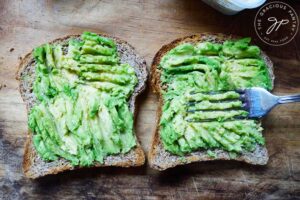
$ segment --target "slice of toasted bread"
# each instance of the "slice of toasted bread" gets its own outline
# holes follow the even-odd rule
[[[26,141],[23,164],[23,170],[25,175],[30,178],[36,178],[50,174],[56,174],[68,170],[72,170],[78,168],[71,165],[70,162],[62,158],[55,161],[47,162],[41,159],[41,158],[37,153],[33,145],[31,132],[29,133]],[[138,83],[135,88],[133,93],[128,102],[132,113],[134,114],[134,120],[136,113],[136,109],[135,105],[137,96],[145,90],[148,74],[145,60],[139,56],[138,56],[133,47],[126,42],[114,37],[111,37],[104,34],[100,34],[98,35],[111,38],[116,42],[118,52],[120,56],[121,63],[127,63],[134,67],[138,79]],[[33,83],[35,79],[35,61],[33,58],[33,53],[29,52],[21,61],[17,75],[17,79],[20,80],[19,89],[22,97],[27,107],[28,113],[32,107],[36,102],[36,98],[33,92]],[[94,167],[111,166],[127,167],[144,165],[145,159],[145,155],[137,139],[136,138],[137,145],[129,152],[125,154],[112,155],[105,158],[103,164],[95,164]],[[81,35],[73,35],[57,39],[49,43],[52,44],[61,44],[63,47],[63,51],[67,51],[67,44],[70,39],[79,38]]]
[[[170,153],[164,149],[163,145],[160,139],[159,126],[160,118],[162,113],[163,99],[161,93],[162,89],[160,85],[160,75],[161,71],[158,67],[160,62],[162,58],[166,53],[180,44],[188,42],[193,43],[208,41],[216,43],[222,43],[226,40],[234,39],[238,39],[239,37],[231,35],[205,33],[197,35],[193,35],[177,39],[172,42],[168,44],[163,46],[156,54],[153,60],[151,68],[151,87],[154,92],[158,94],[159,98],[159,104],[157,112],[157,116],[156,127],[148,157],[150,166],[155,169],[159,170],[163,170],[180,165],[186,164],[199,161],[218,160],[231,160],[230,156],[228,152],[221,150],[214,150],[215,156],[217,157],[213,158],[208,155],[206,150],[199,150],[186,155],[184,157],[175,155]],[[244,152],[233,160],[243,161],[251,164],[260,165],[265,165],[268,160],[268,155],[267,150],[265,146],[257,145],[255,151],[251,152]],[[268,67],[269,74],[271,78],[273,87],[274,78],[273,71],[273,65],[271,61],[263,51],[261,55]]]

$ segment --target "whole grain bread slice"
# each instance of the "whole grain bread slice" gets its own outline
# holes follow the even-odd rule
[[[161,91],[163,90],[160,83],[160,76],[161,72],[158,67],[161,60],[164,55],[169,51],[180,44],[189,42],[190,43],[194,43],[208,41],[216,43],[222,43],[226,40],[238,39],[239,37],[231,35],[218,34],[212,33],[203,33],[198,35],[193,35],[177,39],[170,43],[163,46],[156,54],[153,60],[151,67],[151,87],[154,93],[157,93],[159,97],[159,101],[158,105],[156,127],[155,132],[153,135],[152,141],[150,149],[148,156],[150,167],[159,170],[163,170],[177,166],[199,161],[220,160],[232,160],[230,156],[228,152],[218,149],[214,150],[215,156],[217,157],[213,158],[208,155],[206,150],[199,150],[186,155],[183,157],[172,154],[165,150],[161,141],[159,132],[160,128],[159,123],[162,112],[163,100]],[[252,152],[244,152],[233,160],[242,161],[252,164],[259,165],[265,165],[268,160],[268,154],[267,150],[265,146],[257,145],[255,150]],[[264,52],[260,52],[262,57],[268,67],[268,71],[272,81],[272,87],[273,89],[274,78],[273,69],[273,65],[271,61]]]
[[[23,171],[26,177],[31,178],[36,178],[51,174],[56,174],[68,170],[73,170],[81,167],[75,167],[70,164],[70,162],[62,158],[55,161],[47,162],[41,159],[41,158],[37,153],[33,145],[32,138],[32,133],[28,132],[25,147],[23,163]],[[138,83],[135,87],[134,91],[128,102],[131,111],[134,115],[134,120],[136,115],[136,102],[137,96],[143,92],[146,86],[146,82],[148,77],[148,73],[145,60],[138,55],[133,47],[123,40],[103,34],[98,35],[111,38],[116,42],[121,63],[127,63],[134,67],[138,79]],[[35,62],[32,51],[21,60],[16,78],[19,80],[19,89],[24,102],[25,102],[28,113],[37,101],[33,91],[33,83],[35,79]],[[125,154],[112,155],[105,158],[103,164],[97,163],[92,167],[99,167],[110,166],[125,167],[140,166],[144,164],[145,160],[145,155],[136,136],[135,135],[137,144],[132,150]],[[70,39],[80,39],[80,35],[71,35],[49,42],[52,44],[61,44],[65,53],[67,52],[67,44]]]

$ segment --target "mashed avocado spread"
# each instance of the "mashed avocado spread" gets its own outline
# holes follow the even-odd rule
[[[33,88],[33,92],[37,98],[37,103],[31,110],[29,116],[29,127],[34,132],[33,139],[34,146],[40,156],[45,160],[52,161],[61,157],[67,159],[74,165],[87,166],[91,165],[95,162],[103,163],[105,157],[110,155],[129,152],[136,144],[136,140],[133,132],[133,116],[129,109],[128,103],[128,99],[131,95],[138,80],[133,67],[127,64],[120,63],[120,60],[115,42],[111,39],[99,36],[96,34],[86,32],[82,34],[80,39],[71,39],[66,47],[59,44],[46,44],[35,49],[34,56],[36,64],[35,71],[35,80]]]
[[[271,90],[272,84],[266,65],[260,55],[260,49],[256,46],[249,45],[251,38],[246,38],[235,41],[226,41],[222,44],[207,42],[200,42],[195,44],[189,43],[184,43],[177,46],[164,55],[161,60],[159,67],[161,74],[161,87],[166,89],[162,90],[163,102],[162,115],[160,121],[160,135],[164,148],[171,153],[179,155],[183,155],[198,150],[207,150],[208,155],[213,154],[212,149],[220,149],[228,152],[233,155],[248,151],[253,151],[257,145],[264,145],[264,140],[260,124],[256,120],[244,118],[249,114],[242,107],[242,102],[239,93],[232,90],[253,87],[262,87]]]

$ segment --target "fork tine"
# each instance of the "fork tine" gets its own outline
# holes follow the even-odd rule
[[[241,107],[241,109],[248,111],[249,111],[249,106],[247,102],[244,102]]]
[[[237,89],[234,91],[240,94],[245,94],[246,90],[247,89]]]
[[[228,111],[239,110],[243,110],[243,108],[228,108],[224,109],[197,109],[187,110],[188,113],[194,113],[198,111],[206,112],[217,111]]]
[[[192,123],[197,123],[210,122],[214,122],[218,121],[214,118],[210,119],[206,119],[198,120],[187,119],[186,121]],[[228,121],[241,120],[245,120],[249,119],[248,117],[240,116],[236,116],[230,119],[225,120],[226,122]]]
[[[247,114],[249,110],[248,108],[247,99],[246,89],[237,89],[239,90],[224,91],[202,92],[194,91],[190,92],[191,97],[190,95],[188,102],[186,102],[187,107],[186,110],[187,113],[193,114],[199,111],[200,112],[204,112],[224,111],[224,113],[232,111],[246,111]],[[220,104],[224,103],[226,104],[229,102],[240,102],[239,106],[234,106],[234,103],[232,103],[232,106],[226,107],[228,106],[222,107],[224,106],[218,107],[213,107],[213,109],[204,106],[204,107],[200,106],[201,102],[205,100],[206,99],[199,99],[195,97],[192,96],[197,94],[210,95],[215,95],[224,93],[228,93],[226,92],[233,92],[237,95],[235,96],[222,97],[219,99],[209,98],[209,102],[215,104],[213,103]],[[200,119],[185,119],[189,122],[205,122],[218,121],[218,119],[216,118],[207,119],[203,118],[204,119],[198,118]],[[237,115],[231,118],[225,119],[224,118],[225,121],[232,120],[247,119],[248,115]]]
[[[243,102],[247,99],[243,98],[234,98],[236,99],[232,99],[216,100],[208,100],[212,103],[224,103],[229,102],[238,101],[238,100]],[[189,106],[193,106],[198,103],[202,102],[203,101],[199,101],[189,100],[187,104]]]
[[[239,100],[243,102],[246,102],[246,94],[244,93],[240,95]]]
[[[233,91],[235,90],[221,90],[217,91],[211,91],[207,92],[195,91],[190,91],[192,92],[188,93],[192,95],[200,93],[205,94],[214,95],[215,94],[219,94],[227,92]]]

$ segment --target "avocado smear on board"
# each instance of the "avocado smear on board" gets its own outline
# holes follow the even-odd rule
[[[245,38],[235,41],[226,41],[222,44],[207,42],[200,42],[195,44],[189,43],[184,43],[177,46],[162,57],[159,67],[161,71],[161,87],[166,88],[162,92],[163,102],[162,115],[160,121],[160,135],[164,148],[171,153],[182,156],[197,150],[206,150],[209,156],[215,157],[215,153],[210,150],[218,149],[226,151],[231,155],[237,155],[243,152],[254,151],[257,145],[264,145],[265,141],[262,135],[262,127],[258,121],[251,119],[240,119],[240,117],[246,117],[248,113],[242,109],[242,103],[239,99],[240,95],[232,90],[253,87],[262,87],[267,89],[271,89],[272,85],[267,67],[260,55],[260,49],[256,46],[250,46],[250,38]]]
[[[46,44],[34,49],[34,57],[36,62],[35,75],[35,81],[33,87],[33,91],[37,99],[37,103],[31,110],[29,116],[29,126],[33,133],[33,143],[35,148],[42,159],[49,161],[56,160],[61,157],[70,161],[72,165],[89,166],[96,162],[103,163],[106,156],[116,154],[125,153],[129,151],[136,145],[136,141],[133,131],[133,114],[129,111],[128,99],[131,95],[138,80],[133,67],[128,64],[121,64],[119,58],[115,42],[111,39],[99,36],[93,33],[86,32],[82,34],[80,39],[71,39],[68,44],[68,49],[65,54],[63,45],[57,44]]]

